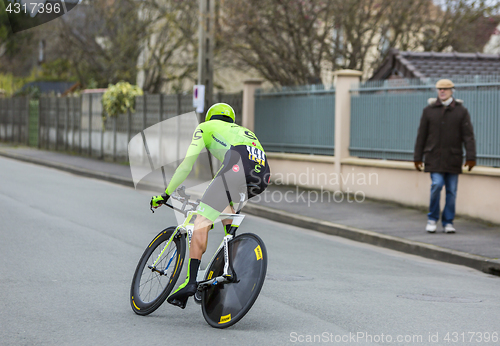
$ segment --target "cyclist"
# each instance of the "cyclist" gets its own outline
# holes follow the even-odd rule
[[[270,178],[270,170],[265,153],[259,141],[253,132],[234,123],[235,115],[233,108],[229,105],[224,103],[218,103],[210,107],[206,115],[205,122],[198,125],[194,132],[192,141],[189,147],[185,158],[175,172],[164,193],[158,196],[153,196],[150,203],[151,207],[156,208],[165,203],[178,186],[184,181],[190,172],[200,152],[205,148],[223,164],[205,192],[197,209],[198,216],[195,220],[190,249],[190,254],[186,280],[166,300],[171,304],[184,308],[189,297],[195,294],[197,287],[196,278],[202,256],[206,249],[208,233],[212,226],[215,219],[223,212],[235,212],[232,203],[234,199],[239,200],[239,193],[242,187],[246,190],[246,195],[248,199],[261,193],[267,188]],[[225,228],[231,225],[231,219],[221,220]],[[252,183],[252,187],[247,186]]]

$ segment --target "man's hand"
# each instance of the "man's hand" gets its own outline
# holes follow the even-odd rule
[[[150,205],[151,207],[156,209],[157,208],[162,205],[165,204],[170,197],[170,196],[165,193],[162,194],[158,196],[154,196],[151,198]]]
[[[471,171],[474,166],[476,165],[476,161],[471,160],[467,160],[464,165],[464,167],[467,167],[468,165],[468,171]]]
[[[421,161],[414,161],[414,163],[416,170],[420,171],[422,170],[423,162]]]

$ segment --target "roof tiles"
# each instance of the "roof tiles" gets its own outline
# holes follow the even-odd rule
[[[477,53],[465,53],[451,52],[447,53],[429,52],[401,52],[395,49],[391,49],[389,55],[374,73],[371,80],[377,80],[386,79],[391,75],[397,74],[406,78],[418,78],[462,75],[485,75],[500,74],[500,55]]]

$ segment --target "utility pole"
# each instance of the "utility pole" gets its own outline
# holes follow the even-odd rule
[[[198,72],[198,85],[205,85],[205,92],[204,109],[203,113],[199,114],[200,119],[199,120],[200,123],[204,121],[207,110],[212,105],[213,97],[213,51],[214,43],[215,21],[215,0],[199,0],[199,37]],[[211,176],[214,177],[213,160],[212,156],[208,150],[207,152]]]
[[[213,51],[214,43],[215,21],[215,0],[199,0],[200,17],[199,18],[199,43],[198,66],[198,84],[205,85],[205,94],[204,113],[199,115],[201,116],[200,122],[204,120],[204,115],[213,102]]]

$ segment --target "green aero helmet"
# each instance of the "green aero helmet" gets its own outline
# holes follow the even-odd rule
[[[229,105],[225,103],[216,103],[209,108],[206,114],[206,116],[205,121],[214,120],[220,120],[232,123],[236,122],[235,121],[235,113],[232,107]]]

